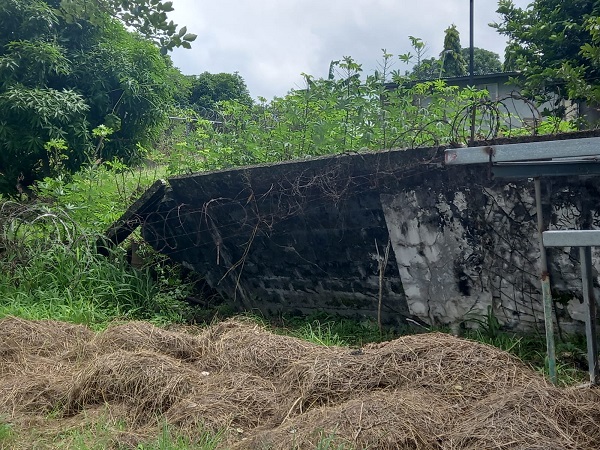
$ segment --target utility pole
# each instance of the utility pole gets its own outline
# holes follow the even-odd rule
[[[469,52],[470,56],[469,67],[469,84],[471,88],[475,88],[474,77],[474,0],[470,0],[470,43]],[[473,102],[471,110],[471,119],[470,140],[469,144],[472,145],[475,139],[475,126],[476,112],[475,103]]]

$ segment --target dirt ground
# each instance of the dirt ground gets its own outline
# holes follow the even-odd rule
[[[177,434],[193,436],[200,429],[224,432],[223,449],[313,449],[323,437],[347,448],[392,449],[600,449],[600,389],[556,388],[517,359],[495,348],[439,333],[414,335],[357,349],[318,346],[295,338],[276,335],[250,321],[230,320],[203,329],[183,327],[167,331],[142,322],[119,323],[98,334],[82,326],[50,321],[33,322],[15,318],[0,319],[0,423],[10,424],[16,432],[15,448],[29,448],[19,436],[45,438],[72,430],[91,430],[100,423],[109,424],[108,448],[129,448],[155,438],[165,420]]]

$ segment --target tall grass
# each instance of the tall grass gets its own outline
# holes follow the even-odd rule
[[[491,345],[514,355],[532,367],[537,372],[549,378],[548,362],[546,355],[546,344],[545,337],[537,333],[519,334],[503,330],[500,323],[489,307],[487,315],[480,317],[470,317],[468,322],[477,326],[466,330],[464,337],[482,343]],[[565,335],[558,340],[556,345],[557,365],[556,363],[558,385],[568,386],[583,382],[587,376],[585,368],[581,366],[585,364],[585,341],[581,339],[579,335]]]
[[[379,330],[377,322],[373,320],[344,317],[322,313],[315,313],[308,316],[292,317],[281,317],[273,322],[275,329],[287,334],[321,345],[330,345],[359,347],[367,343],[379,342],[397,337],[403,333],[390,329],[384,329],[383,333]]]
[[[303,339],[321,346],[347,346],[348,344],[335,330],[335,326],[333,322],[328,322],[322,323],[316,320],[315,321],[304,323],[294,334]]]
[[[96,244],[101,234],[128,206],[127,193],[134,189],[143,190],[140,176],[135,173],[126,176],[103,168],[77,175],[68,183],[61,179],[45,180],[40,193],[44,195],[35,202],[20,203],[6,200],[0,203],[0,317],[12,315],[30,319],[53,319],[85,324],[95,328],[102,327],[116,318],[148,320],[157,323],[182,321],[185,308],[178,300],[185,295],[185,289],[173,289],[162,282],[149,267],[141,270],[132,269],[127,263],[125,249],[115,248],[108,257],[97,254]],[[91,206],[87,202],[87,198],[96,199]],[[73,206],[78,198],[81,206]],[[110,176],[116,177],[111,184]]]
[[[42,247],[30,247],[18,263],[12,260],[10,265],[5,263],[0,278],[0,316],[13,315],[29,319],[48,319],[61,320],[89,325],[99,325],[109,321],[116,317],[129,318],[149,318],[148,312],[160,312],[159,307],[154,301],[158,293],[156,285],[148,271],[136,271],[128,267],[123,256],[116,254],[110,258],[105,258],[95,253],[94,246],[89,242],[81,242],[72,247],[57,243]]]

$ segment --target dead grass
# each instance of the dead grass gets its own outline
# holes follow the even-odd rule
[[[0,320],[0,375],[20,370],[26,366],[30,360],[35,367],[45,358],[50,358],[50,362],[55,362],[66,356],[72,355],[79,348],[95,335],[92,331],[83,326],[48,320],[36,321],[30,321],[14,317],[7,317]]]
[[[201,361],[201,365],[208,369],[230,371],[239,371],[263,377],[278,378],[296,360],[322,348],[314,344],[292,337],[273,334],[249,319],[228,320],[209,327],[198,336],[205,358]]]
[[[200,333],[163,330],[141,321],[116,325],[96,334],[83,327],[50,321],[31,322],[13,318],[0,319],[0,415],[20,430],[31,426],[45,431],[82,427],[99,420],[98,410],[110,415],[110,423],[127,423],[127,431],[110,427],[111,442],[134,448],[138,442],[155,437],[158,421],[164,420],[180,434],[192,436],[200,427],[214,432],[225,431],[224,448],[314,449],[324,437],[345,448],[396,449],[595,449],[600,448],[600,395],[596,389],[564,389],[553,387],[519,360],[496,348],[438,333],[416,335],[357,349],[318,346],[290,337],[276,335],[249,321],[231,320],[208,327]],[[23,442],[14,448],[28,448]]]
[[[364,393],[358,398],[353,398],[334,406],[313,408],[304,413],[290,418],[275,428],[259,430],[251,438],[236,445],[237,449],[267,448],[272,449],[315,449],[322,438],[329,437],[332,445],[348,448],[407,449],[419,448],[424,449],[442,448],[440,444],[447,426],[444,420],[452,409],[452,405],[421,390],[383,390]]]
[[[309,354],[296,359],[283,376],[284,385],[295,391],[301,400],[297,405],[300,412],[315,405],[326,405],[353,398],[365,392],[382,389],[395,389],[399,388],[422,389],[439,397],[461,403],[468,403],[499,391],[503,392],[526,383],[537,383],[544,389],[547,383],[516,358],[496,348],[440,333],[432,333],[403,337],[387,343],[366,346],[359,351],[336,348],[317,347]]]
[[[193,361],[202,357],[202,350],[195,337],[187,333],[170,331],[158,328],[147,322],[134,321],[112,326],[102,333],[98,334],[90,343],[93,351],[97,354],[103,354],[124,351],[134,352],[139,351],[146,351],[155,352],[185,361]]]
[[[270,380],[239,372],[205,374],[202,390],[197,390],[195,394],[181,399],[170,407],[165,416],[168,423],[174,424],[191,433],[200,426],[211,431],[216,432],[229,429],[239,434],[247,432],[259,426],[270,422],[277,412],[279,407],[277,387]]]

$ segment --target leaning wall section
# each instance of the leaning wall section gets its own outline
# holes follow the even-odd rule
[[[324,311],[371,318],[376,317],[380,293],[384,321],[402,323],[408,318],[432,325],[458,325],[494,314],[506,328],[524,330],[544,325],[539,282],[539,247],[537,239],[533,181],[511,182],[492,180],[486,169],[465,167],[447,169],[442,165],[443,147],[347,155],[177,177],[169,180],[171,188],[158,208],[143,224],[144,237],[153,247],[204,276],[208,284],[243,309],[256,309],[268,314]],[[592,226],[600,228],[598,183],[592,180],[552,181],[544,182],[545,198],[553,200],[544,205],[553,229],[578,228],[583,198],[591,210]],[[549,259],[558,321],[566,330],[580,327],[581,313],[576,249],[552,249]],[[382,261],[389,241],[389,258],[381,276]]]

